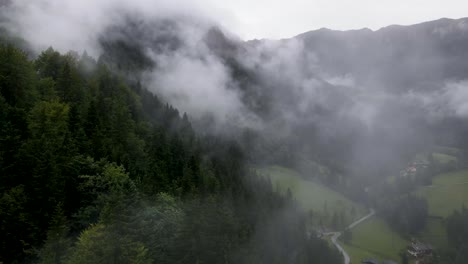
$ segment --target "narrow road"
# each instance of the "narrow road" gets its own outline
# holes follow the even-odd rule
[[[344,258],[344,264],[349,264],[350,262],[350,258],[348,254],[347,253],[337,241],[337,239],[341,236],[341,232],[331,232],[324,234],[327,235],[331,235],[331,241],[343,256]],[[351,229],[355,227],[370,218],[375,214],[375,210],[374,209],[370,209],[370,213],[367,215],[361,218],[350,224],[347,228],[347,229]]]
[[[332,232],[333,236],[331,237],[331,241],[343,256],[344,258],[344,264],[349,264],[350,262],[350,258],[346,251],[345,251],[337,241],[337,239],[341,236],[341,232]]]
[[[363,222],[371,217],[375,214],[375,210],[371,208],[370,211],[371,212],[367,215],[350,224],[350,225],[346,228],[351,229]]]

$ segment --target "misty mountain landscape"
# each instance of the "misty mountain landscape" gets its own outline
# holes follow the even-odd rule
[[[468,18],[443,18],[410,25],[391,25],[376,29],[337,30],[322,28],[283,38],[244,39],[222,22],[231,19],[224,12],[213,10],[197,1],[112,1],[0,0],[0,263],[207,263],[422,264],[468,264],[468,36]]]

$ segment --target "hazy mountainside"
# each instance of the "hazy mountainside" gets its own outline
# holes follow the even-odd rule
[[[468,49],[465,44],[468,40],[468,19],[451,20],[443,19],[411,26],[390,26],[374,32],[368,29],[345,31],[322,29],[301,34],[291,39],[275,40],[257,40],[244,42],[227,35],[215,26],[200,24],[188,26],[191,20],[160,20],[148,21],[128,16],[121,23],[107,27],[98,39],[105,53],[103,59],[113,60],[117,67],[124,67],[124,63],[134,63],[132,69],[146,69],[154,66],[157,70],[164,63],[160,55],[179,55],[180,53],[201,58],[213,57],[223,63],[238,88],[244,92],[256,89],[274,89],[268,86],[281,86],[286,85],[285,90],[294,88],[295,83],[283,82],[274,82],[268,77],[285,78],[285,73],[292,70],[287,67],[299,69],[295,76],[316,81],[315,85],[321,85],[332,96],[344,91],[333,91],[332,87],[355,85],[377,86],[373,89],[385,89],[396,94],[420,89],[427,90],[440,88],[449,80],[453,81],[466,79],[468,67]],[[268,66],[282,67],[287,72],[277,72],[277,76],[269,76]],[[241,96],[243,100],[255,100],[250,96]],[[255,110],[257,102],[247,105]],[[275,91],[270,91],[272,97],[278,96]],[[277,65],[261,66],[260,63]]]
[[[351,172],[357,168],[368,167],[372,174],[400,166],[418,149],[422,150],[433,144],[454,146],[466,148],[464,136],[467,131],[466,121],[467,115],[465,106],[468,71],[467,57],[468,51],[468,19],[442,19],[411,26],[390,26],[374,32],[368,29],[345,31],[336,31],[325,29],[308,32],[290,39],[276,40],[257,40],[244,43],[238,52],[237,61],[247,79],[247,89],[257,90],[250,95],[259,95],[268,114],[261,116],[269,132],[279,126],[286,123],[290,131],[277,130],[277,135],[286,135],[292,153],[307,153],[315,159],[335,169],[334,163],[341,164],[343,170]]]
[[[468,147],[463,135],[468,131],[466,119],[468,115],[465,104],[468,72],[467,19],[454,20],[444,19],[411,26],[390,26],[377,31],[368,30],[336,31],[325,29],[308,32],[290,39],[241,41],[208,23],[196,23],[188,18],[177,20],[128,17],[100,32],[99,42],[104,52],[102,59],[123,73],[139,77],[149,88],[183,110],[192,113],[194,126],[199,131],[221,134],[241,141],[253,163],[280,163],[300,169],[305,166],[297,160],[314,160],[330,168],[335,178],[329,181],[336,183],[341,173],[373,176],[377,173],[394,173],[413,155],[432,145]]]
[[[235,139],[247,155],[249,163],[265,165],[279,164],[298,169],[356,200],[364,201],[375,208],[391,229],[405,235],[413,235],[421,232],[427,220],[427,204],[425,200],[405,195],[405,190],[428,182],[435,171],[432,167],[415,178],[398,178],[391,190],[377,187],[368,191],[367,186],[378,185],[388,176],[396,176],[416,154],[430,152],[434,145],[460,148],[458,167],[466,166],[467,139],[468,61],[468,19],[453,20],[442,19],[411,26],[391,26],[374,32],[366,29],[340,32],[326,29],[308,32],[290,39],[276,40],[259,40],[243,42],[210,25],[187,25],[187,21],[155,23],[165,29],[153,35],[142,32],[153,32],[147,23],[125,23],[102,33],[101,40],[105,40],[107,50],[117,47],[117,54],[127,53],[112,36],[117,32],[120,40],[131,39],[138,56],[145,55],[149,62],[138,69],[142,82],[169,101],[192,112],[194,128],[201,133],[220,135],[224,138]],[[120,65],[131,65],[132,56],[117,56]],[[311,167],[325,168],[327,177],[318,177],[322,170]]]
[[[202,132],[215,133],[242,141],[253,162],[281,162],[299,167],[298,158],[319,162],[334,171],[333,175],[346,173],[363,174],[360,168],[368,168],[370,174],[401,166],[408,158],[430,145],[466,146],[463,136],[468,130],[464,121],[468,115],[466,86],[467,52],[467,19],[445,19],[409,26],[390,26],[377,31],[366,30],[336,31],[325,29],[308,32],[289,39],[242,41],[208,18],[177,8],[147,8],[143,5],[99,4],[92,10],[94,15],[107,14],[101,19],[72,25],[56,14],[64,13],[80,20],[79,15],[69,10],[56,10],[60,6],[31,4],[31,8],[10,2],[11,8],[6,8],[1,24],[32,43],[33,50],[40,51],[49,44],[48,33],[41,25],[42,21],[65,22],[63,29],[50,22],[49,26],[58,32],[49,38],[63,50],[79,45],[77,49],[89,49],[90,53],[100,55],[102,61],[128,78],[142,83],[152,91],[184,112],[190,112],[195,130]],[[66,26],[75,27],[84,37],[64,32]],[[281,149],[274,153],[270,149]]]
[[[373,164],[381,162],[394,165],[392,161],[395,156],[404,155],[406,150],[420,148],[434,143],[443,145],[466,146],[463,136],[466,132],[466,115],[463,100],[466,100],[466,80],[468,73],[467,57],[468,53],[468,19],[452,20],[448,18],[410,26],[391,26],[375,31],[366,29],[341,32],[325,29],[305,33],[285,42],[299,40],[304,48],[303,58],[307,54],[312,54],[318,75],[327,82],[333,85],[330,89],[342,96],[342,102],[335,103],[337,96],[332,94],[333,100],[325,100],[325,107],[333,111],[357,111],[351,118],[357,121],[358,128],[340,123],[336,128],[344,128],[348,131],[355,129],[356,133],[364,137],[350,135],[355,142],[355,154],[362,155]],[[380,145],[384,152],[375,151],[374,145]]]
[[[305,33],[295,37],[303,40],[307,49],[314,51],[324,70],[329,73],[342,74],[352,74],[358,83],[382,84],[399,92],[411,89],[431,89],[437,84],[441,84],[448,79],[465,79],[468,68],[468,49],[466,45],[468,38],[468,18],[456,20],[443,19],[410,26],[389,26],[376,31],[365,29],[349,31],[336,31],[325,29]]]

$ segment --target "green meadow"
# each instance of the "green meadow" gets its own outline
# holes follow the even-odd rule
[[[322,224],[329,226],[335,213],[338,215],[343,214],[346,226],[355,220],[367,214],[367,210],[360,205],[348,199],[339,193],[323,185],[313,181],[303,179],[296,171],[286,168],[278,166],[271,166],[256,170],[259,174],[270,178],[273,185],[279,192],[284,193],[289,189],[294,197],[304,210],[308,211],[312,211],[312,215],[315,215],[314,219],[321,219]]]
[[[420,187],[415,193],[427,199],[428,203],[430,217],[429,218],[425,229],[419,237],[423,241],[427,242],[438,248],[447,248],[448,246],[445,223],[445,219],[449,216],[456,210],[460,210],[464,205],[468,205],[468,169],[459,171],[441,174],[435,177],[434,178],[431,186]]]
[[[442,174],[439,175],[434,178],[431,186],[427,186],[419,188],[416,193],[421,196],[427,199],[429,207],[429,215],[439,217],[446,218],[456,210],[462,209],[463,205],[468,205],[468,169],[460,171]]]
[[[374,217],[355,227],[352,231],[352,239],[348,244],[342,243],[342,244],[350,256],[352,263],[361,263],[361,259],[372,258],[380,261],[385,260],[393,260],[399,263],[400,259],[400,252],[404,251],[409,243],[409,242],[393,231],[390,228],[383,220],[377,217]]]

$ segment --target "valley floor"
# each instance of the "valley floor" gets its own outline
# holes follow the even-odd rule
[[[349,256],[349,263],[361,263],[362,259],[371,258],[381,261],[386,260],[400,261],[400,253],[405,251],[410,242],[392,230],[384,220],[376,216],[367,219],[365,208],[323,185],[310,180],[305,180],[295,171],[277,166],[258,169],[260,174],[270,177],[273,185],[278,191],[285,193],[289,189],[296,200],[306,211],[311,210],[312,214],[321,219],[321,223],[326,226],[325,230],[331,230],[331,216],[336,212],[344,211],[346,226],[352,225],[352,239],[347,243],[338,240],[340,233],[328,231],[330,242],[341,249],[345,256]],[[426,228],[417,238],[432,245],[436,248],[447,248],[448,244],[444,220],[455,210],[460,210],[464,205],[468,205],[468,170],[454,172],[442,174],[435,177],[431,186],[420,187],[415,193],[427,199],[429,207],[429,217]],[[350,214],[354,207],[355,214]],[[317,222],[311,224],[317,225]]]
[[[409,242],[392,230],[390,228],[380,217],[374,217],[366,221],[352,230],[352,239],[348,244],[343,243],[343,246],[351,257],[351,263],[360,263],[364,259],[371,258],[379,260],[390,260],[399,261],[400,257],[400,252],[405,250]]]
[[[405,249],[409,242],[400,237],[397,233],[393,232],[384,221],[379,218],[375,217],[373,211],[369,212],[362,206],[348,199],[339,193],[334,191],[327,187],[313,181],[304,179],[296,172],[290,169],[278,166],[265,167],[267,168],[258,169],[259,174],[270,178],[274,187],[277,190],[284,193],[289,189],[294,197],[298,202],[306,211],[311,210],[315,216],[320,218],[320,222],[329,230],[333,229],[332,226],[332,215],[336,213],[345,212],[345,224],[342,228],[336,229],[344,229],[344,226],[350,226],[352,229],[352,240],[348,245],[334,240],[339,237],[338,232],[327,231],[332,237],[331,241],[335,246],[339,243],[343,249],[346,261],[346,255],[349,255],[350,263],[360,263],[362,259],[369,258],[399,260],[399,252]],[[318,225],[317,221],[311,225]]]

